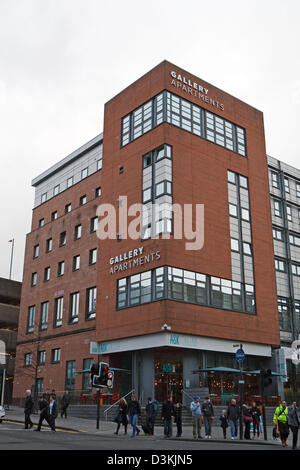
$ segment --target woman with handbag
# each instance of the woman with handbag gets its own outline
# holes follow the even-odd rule
[[[251,411],[248,405],[244,403],[242,409],[244,422],[245,426],[244,439],[249,440],[250,440],[250,423],[253,422],[253,419],[251,415]]]
[[[127,416],[128,406],[126,401],[125,398],[121,398],[119,406],[118,413],[115,419],[115,421],[117,424],[117,428],[115,433],[117,436],[121,425],[122,424],[123,424],[125,429],[124,434],[127,434],[128,419]]]

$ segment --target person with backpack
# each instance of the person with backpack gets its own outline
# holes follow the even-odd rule
[[[151,397],[148,397],[147,402],[147,404],[145,408],[146,414],[146,427],[149,436],[153,436],[154,434],[154,429],[155,409],[154,404],[152,401]]]
[[[288,408],[285,401],[282,401],[280,405],[276,408],[273,418],[275,425],[279,424],[278,425],[279,432],[281,441],[282,441],[282,446],[285,447],[287,446],[286,442],[289,434],[288,417]]]

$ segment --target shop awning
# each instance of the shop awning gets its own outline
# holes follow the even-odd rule
[[[261,371],[259,370],[250,371],[237,369],[224,367],[214,367],[210,368],[205,368],[192,371],[194,375],[195,374],[201,372],[222,372],[237,373],[241,373],[251,375],[260,375]],[[284,375],[276,372],[272,372],[272,375],[277,376],[281,376]]]

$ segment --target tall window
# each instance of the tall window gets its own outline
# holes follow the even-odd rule
[[[63,313],[63,297],[58,297],[60,298],[56,298],[55,301],[54,324],[55,327],[58,327],[62,325]]]
[[[28,367],[32,365],[32,353],[26,353],[25,355],[25,359],[24,357],[25,361],[23,362],[25,362],[25,366]]]
[[[98,217],[95,217],[91,219],[91,226],[90,231],[92,232],[96,232],[96,231],[98,227]]]
[[[66,245],[66,233],[65,231],[61,233],[60,234],[60,246],[62,246]]]
[[[65,265],[64,261],[62,261],[58,263],[58,276],[62,276],[64,275]]]
[[[52,363],[59,363],[61,358],[61,349],[59,348],[55,348],[57,349],[52,349],[51,354],[51,359]]]
[[[48,301],[41,303],[41,318],[40,329],[43,330],[47,329],[48,323],[49,304],[49,302]]]
[[[50,267],[46,267],[44,270],[44,281],[46,282],[50,280]]]
[[[33,305],[29,307],[28,312],[28,318],[27,329],[27,333],[31,333],[34,331],[35,321],[35,317],[36,307],[37,306]]]
[[[143,205],[142,222],[142,239],[147,239],[162,233],[171,233],[172,229],[172,148],[166,144],[143,156],[143,166],[142,201]]]
[[[82,235],[82,225],[80,224],[76,226],[75,229],[75,240],[80,239]]]
[[[53,241],[52,243],[52,238],[48,238],[50,239],[47,239],[46,244],[46,253],[50,252],[51,250],[52,252]]]
[[[97,293],[97,289],[96,287],[92,287],[92,288],[87,289],[87,310],[86,315],[87,319],[91,319],[96,317],[96,305]]]
[[[33,258],[37,258],[39,255],[39,246],[38,244],[34,246],[34,249]]]
[[[73,271],[79,270],[80,268],[80,255],[77,255],[73,257]]]
[[[73,390],[75,387],[75,379],[76,365],[76,361],[72,360],[74,361],[67,361],[66,364],[66,380],[65,389],[68,390]]]
[[[37,282],[37,274],[35,271],[33,274],[32,272],[31,282],[31,286],[36,286]]]
[[[82,375],[82,389],[85,390],[89,390],[92,388],[91,383],[90,377],[90,372],[84,372]],[[83,359],[83,370],[90,371],[91,367],[93,363],[93,358]]]
[[[39,351],[38,354],[38,365],[44,365],[46,362],[46,351]]]
[[[97,261],[97,248],[96,248],[89,250],[89,262],[90,266],[91,264],[95,264]]]
[[[70,323],[74,323],[78,322],[79,308],[79,292],[75,292],[70,295]]]

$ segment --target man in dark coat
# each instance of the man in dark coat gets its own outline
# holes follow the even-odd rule
[[[49,403],[47,399],[47,395],[44,393],[39,399],[39,404],[40,414],[38,426],[36,430],[34,431],[41,431],[41,428],[43,420],[45,419],[49,425],[50,427],[50,424],[48,416],[48,411]]]
[[[300,410],[297,406],[296,402],[294,401],[290,407],[288,407],[288,424],[292,432],[293,436],[292,446],[292,450],[297,450],[298,431],[300,424]]]
[[[236,403],[236,400],[232,398],[231,403],[228,407],[227,412],[227,417],[230,425],[231,431],[231,439],[237,439],[238,437],[238,429],[239,419],[240,415],[239,408]]]
[[[174,407],[173,400],[172,396],[168,396],[167,400],[163,403],[162,408],[162,418],[164,425],[164,437],[167,438],[172,436],[172,416],[176,416],[175,408]]]
[[[154,426],[155,410],[154,405],[152,402],[151,397],[148,397],[147,402],[147,404],[145,408],[146,414],[146,426],[149,431],[149,435],[152,436],[153,436],[154,432]]]
[[[25,424],[24,428],[26,429],[31,428],[33,427],[33,423],[31,420],[30,415],[32,414],[34,407],[34,402],[31,395],[31,390],[26,390],[26,397],[24,406],[25,420]]]
[[[202,405],[201,409],[203,417],[204,417],[205,431],[205,437],[209,439],[211,439],[211,435],[212,421],[214,418],[214,411],[213,406],[210,400],[210,397],[205,397],[205,401]]]
[[[71,396],[70,395],[69,390],[66,390],[62,398],[61,403],[61,416],[62,418],[65,414],[65,418],[67,418],[67,409],[70,403]]]

